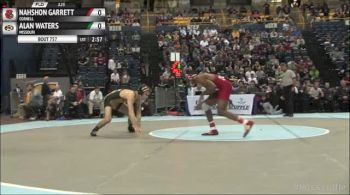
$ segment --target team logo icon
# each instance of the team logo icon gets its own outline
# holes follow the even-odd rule
[[[17,23],[15,22],[3,22],[2,30],[2,34],[5,35],[16,35],[17,33]]]
[[[5,18],[9,20],[13,19],[14,16],[13,11],[14,10],[6,10],[5,14]]]
[[[4,8],[2,12],[2,15],[3,21],[16,21],[17,19],[17,9],[15,8]]]
[[[14,30],[14,26],[10,25],[7,25],[3,28],[5,29],[3,30],[10,31]]]

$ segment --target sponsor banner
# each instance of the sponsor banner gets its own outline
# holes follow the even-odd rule
[[[255,94],[236,94],[230,96],[230,101],[228,106],[228,110],[236,114],[240,114],[251,115],[253,110],[253,106]],[[187,96],[187,100],[188,108],[190,115],[203,115],[205,114],[203,110],[195,110],[194,108],[197,104],[200,96],[198,95],[196,96]],[[212,108],[212,110],[213,114],[217,114],[216,104]],[[206,95],[204,99],[208,97]]]

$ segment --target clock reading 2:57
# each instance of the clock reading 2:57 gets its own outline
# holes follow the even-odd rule
[[[100,43],[104,41],[104,37],[102,36],[92,36],[90,40],[91,40],[92,43]]]

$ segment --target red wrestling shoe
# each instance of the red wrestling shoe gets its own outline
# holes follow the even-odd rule
[[[215,136],[219,134],[219,132],[215,129],[216,130],[212,130],[207,133],[203,133],[202,136]]]
[[[254,124],[254,122],[250,120],[244,125],[245,131],[243,135],[243,138],[247,136],[252,128]]]

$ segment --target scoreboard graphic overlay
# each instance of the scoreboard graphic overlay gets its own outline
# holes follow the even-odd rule
[[[105,41],[106,24],[106,13],[105,8],[95,8],[77,9],[65,3],[33,2],[32,7],[30,8],[3,8],[2,13],[2,34],[5,36],[17,36],[18,43],[64,43],[103,42]]]

